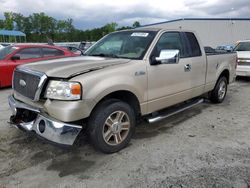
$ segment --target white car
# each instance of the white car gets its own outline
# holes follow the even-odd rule
[[[245,40],[243,41],[239,41],[237,45],[234,50],[237,52],[238,64],[236,71],[236,75],[239,76],[250,76],[250,40]]]
[[[4,48],[4,46],[0,44],[0,50]]]

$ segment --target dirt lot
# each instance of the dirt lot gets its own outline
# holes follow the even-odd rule
[[[138,127],[134,138],[129,146],[119,153],[108,155],[97,152],[83,138],[75,148],[67,149],[58,148],[26,134],[12,127],[7,123],[10,113],[7,102],[7,96],[11,93],[10,89],[0,89],[0,187],[67,187],[170,187],[174,188],[195,187],[229,187],[250,188],[250,82],[242,79],[231,85],[228,95],[223,104],[214,105],[207,102],[159,123],[151,124],[143,124]]]

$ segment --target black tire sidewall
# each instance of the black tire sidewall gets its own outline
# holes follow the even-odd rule
[[[115,100],[113,101],[106,101],[98,105],[98,106],[91,115],[91,116],[88,122],[88,130],[91,141],[95,147],[97,149],[105,153],[113,153],[118,151],[122,149],[128,145],[134,132],[135,124],[135,114],[133,109],[126,103],[121,101]],[[113,146],[106,143],[103,137],[103,127],[106,120],[109,116],[111,114],[116,111],[124,111],[128,115],[130,122],[130,129],[128,134],[126,138],[123,142],[118,145]]]
[[[228,85],[226,77],[222,76],[224,77],[220,77],[220,78],[216,84],[215,88],[214,89],[211,94],[211,101],[215,103],[219,103],[223,102],[226,96],[227,92]],[[224,96],[221,100],[219,97],[219,88],[222,81],[223,83],[223,80],[226,84],[226,91]]]

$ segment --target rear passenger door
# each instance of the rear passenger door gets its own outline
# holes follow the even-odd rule
[[[190,32],[182,32],[183,35],[185,47],[187,52],[185,58],[186,64],[190,64],[190,79],[191,83],[192,93],[191,92],[192,97],[195,97],[200,95],[203,94],[205,86],[206,68],[206,57],[204,53],[203,55],[198,41],[194,33]]]

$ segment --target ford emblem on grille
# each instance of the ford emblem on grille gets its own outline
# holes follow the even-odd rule
[[[22,78],[19,82],[19,84],[23,87],[27,86],[26,85],[26,83]]]

